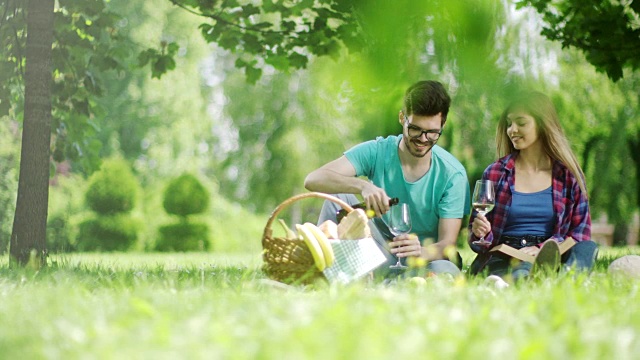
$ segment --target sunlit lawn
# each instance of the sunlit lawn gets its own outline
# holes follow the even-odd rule
[[[482,279],[431,278],[422,286],[406,281],[391,285],[364,282],[347,286],[281,289],[263,286],[259,255],[177,254],[87,254],[51,255],[49,268],[40,271],[8,269],[5,261],[0,269],[0,358],[17,359],[378,359],[429,358],[452,359],[640,359],[640,281],[608,276],[605,268],[612,259],[628,253],[640,253],[637,249],[601,249],[602,260],[591,276],[562,275],[535,280],[500,291],[483,284]],[[466,253],[465,262],[471,261],[471,254]]]

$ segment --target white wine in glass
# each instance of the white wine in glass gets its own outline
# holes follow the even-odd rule
[[[401,234],[405,234],[409,233],[412,227],[409,204],[404,203],[400,203],[395,206],[391,206],[389,213],[389,230],[395,237]],[[397,257],[397,263],[389,267],[392,269],[402,269],[407,267],[402,264],[399,257]]]
[[[495,201],[494,186],[492,181],[488,180],[477,180],[475,186],[473,195],[472,202],[473,209],[484,216],[493,209],[495,205]],[[479,239],[479,240],[472,242],[473,244],[487,246],[491,242],[485,241],[484,236]]]

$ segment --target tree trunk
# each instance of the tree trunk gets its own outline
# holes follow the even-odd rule
[[[46,265],[46,225],[48,206],[51,124],[51,103],[52,63],[51,59],[53,30],[54,0],[29,0],[27,7],[27,38],[25,80],[25,97],[22,142],[17,202],[10,245],[10,264],[25,265],[31,260],[38,266]],[[31,258],[33,252],[35,258]]]

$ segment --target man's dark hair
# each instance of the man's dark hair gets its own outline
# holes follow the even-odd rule
[[[451,99],[443,86],[440,82],[428,80],[429,81],[421,81],[414,84],[406,91],[404,99],[404,107],[403,111],[406,116],[414,115],[423,116],[433,116],[441,113],[443,125],[446,120],[451,102]]]

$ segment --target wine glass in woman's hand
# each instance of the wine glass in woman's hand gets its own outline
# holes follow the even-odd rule
[[[407,234],[412,228],[409,205],[405,203],[401,203],[391,207],[389,213],[389,229],[391,233],[395,236],[402,234]],[[399,256],[396,264],[390,266],[391,269],[402,269],[407,267],[401,264]]]
[[[484,216],[494,208],[495,203],[495,199],[493,182],[489,180],[477,180],[475,186],[472,201],[473,207],[475,211]],[[479,240],[472,242],[473,244],[478,245],[486,246],[492,243],[485,240],[483,235]]]

